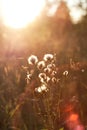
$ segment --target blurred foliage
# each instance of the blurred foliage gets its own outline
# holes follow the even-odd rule
[[[80,120],[83,125],[87,125],[86,119],[87,120],[86,114],[87,112],[87,106],[86,102],[87,96],[87,79],[86,81],[87,73],[87,64],[83,63],[75,62],[71,60],[69,61],[71,62],[65,65],[56,66],[56,77],[58,82],[57,84],[56,80],[52,80],[53,83],[49,82],[48,87],[51,90],[46,92],[44,91],[40,93],[35,92],[34,90],[41,85],[38,79],[37,79],[38,74],[44,72],[41,70],[39,70],[39,73],[35,66],[29,66],[25,59],[18,59],[12,58],[14,59],[4,59],[0,66],[0,118],[0,129],[7,130],[21,129],[24,130],[35,130],[48,129],[46,130],[53,128],[53,130],[62,129],[66,130],[67,129],[67,118],[70,114],[75,113],[79,114],[79,116]],[[29,77],[29,73],[33,73],[33,77]],[[30,80],[28,84],[26,84],[27,82],[26,78],[29,78],[29,81]],[[51,72],[50,75],[48,76],[51,76]]]

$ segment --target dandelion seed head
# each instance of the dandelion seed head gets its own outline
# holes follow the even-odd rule
[[[46,79],[46,74],[44,73],[40,73],[38,77],[41,79]]]
[[[49,68],[45,68],[44,71],[46,74],[50,74],[52,71],[53,70]]]
[[[42,69],[45,67],[45,62],[44,61],[40,61],[39,63],[38,61],[37,68],[41,70]]]
[[[48,61],[52,61],[54,57],[52,54],[45,54],[43,59],[45,59],[43,60],[47,62]]]
[[[56,71],[52,71],[52,74],[50,75],[54,76],[58,73]]]
[[[63,72],[63,75],[66,76],[68,75],[68,71],[67,70]]]
[[[52,79],[53,84],[54,83],[58,82],[57,81],[57,80],[54,76]]]
[[[31,74],[27,74],[27,79],[29,79],[30,80],[32,76]]]
[[[48,63],[47,68],[54,69],[55,68],[55,64],[49,64]]]
[[[41,82],[43,83],[46,82],[46,79],[41,78],[40,81]]]
[[[44,91],[47,92],[47,90],[48,90],[46,85],[44,84],[43,83],[40,87],[36,88],[35,87],[35,91],[40,93]]]
[[[37,87],[39,88],[35,88],[35,91],[41,93],[42,92],[41,87]]]
[[[48,84],[49,80],[50,82],[50,77],[48,75],[46,80]]]
[[[37,56],[33,55],[31,55],[28,59],[28,63],[31,65],[35,65],[38,61],[38,60]]]
[[[41,90],[44,91],[48,88],[47,87],[44,83],[41,87]]]

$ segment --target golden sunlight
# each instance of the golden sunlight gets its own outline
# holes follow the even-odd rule
[[[22,28],[24,27],[34,20],[40,13],[45,4],[44,0],[1,0],[2,4],[1,2],[2,6],[1,4],[2,8],[1,7],[2,12],[2,15],[3,21],[5,25],[10,27],[13,28]]]

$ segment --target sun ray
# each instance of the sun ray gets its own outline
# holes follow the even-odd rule
[[[2,12],[2,15],[4,23],[4,24],[13,28],[20,28],[24,27],[35,19],[40,13],[45,4],[44,0],[2,0],[2,10],[1,8]]]

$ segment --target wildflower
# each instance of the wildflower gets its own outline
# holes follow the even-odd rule
[[[41,90],[44,91],[47,89],[46,85],[44,83],[41,87]]]
[[[30,80],[32,76],[31,74],[27,74],[27,79],[29,79]]]
[[[66,76],[68,75],[68,71],[67,70],[63,72],[63,75]]]
[[[54,83],[58,82],[57,81],[57,80],[54,76],[52,79],[53,84]]]
[[[43,59],[45,59],[43,60],[47,62],[48,61],[52,61],[54,57],[52,54],[45,54]]]
[[[47,68],[54,69],[55,68],[55,64],[51,64],[47,65]]]
[[[50,74],[52,71],[53,70],[49,68],[45,68],[44,71],[46,74]]]
[[[47,92],[47,86],[44,84],[43,83],[40,87],[36,88],[35,87],[35,91],[40,93],[44,91]]]
[[[41,87],[37,87],[39,88],[35,88],[35,91],[41,93],[42,92]]]
[[[31,55],[28,59],[28,63],[31,65],[35,65],[38,61],[38,60],[37,56],[33,55]]]
[[[44,61],[40,61],[37,66],[37,68],[41,70],[42,69],[45,67],[45,62]]]
[[[39,76],[40,79],[46,79],[46,74],[44,73],[40,73]]]
[[[52,74],[50,75],[54,76],[58,73],[56,71],[52,71]]]
[[[47,84],[50,80],[50,77],[48,75],[46,80]]]

